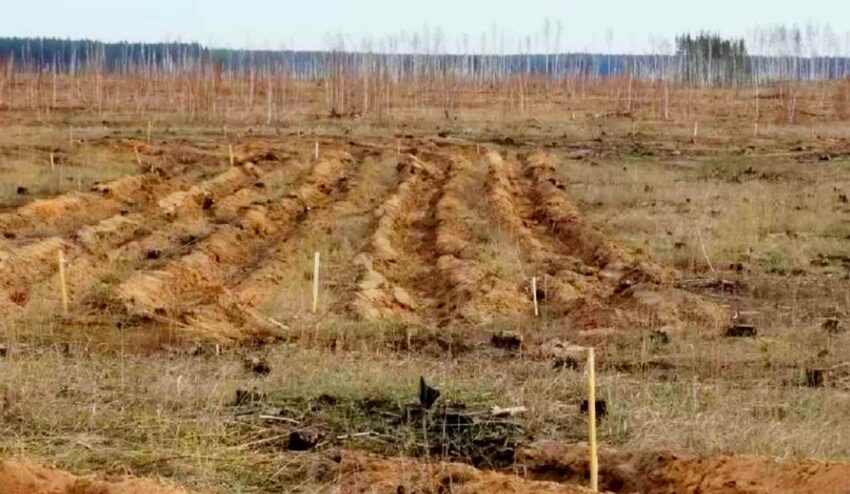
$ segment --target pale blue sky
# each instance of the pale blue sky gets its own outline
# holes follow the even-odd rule
[[[706,29],[732,35],[748,36],[756,26],[798,23],[805,32],[805,24],[830,25],[842,53],[850,52],[850,0],[547,0],[500,1],[486,0],[271,0],[3,0],[0,9],[0,36],[48,36],[140,41],[183,40],[228,47],[317,49],[330,48],[329,35],[341,32],[350,36],[346,46],[357,48],[365,38],[370,37],[376,50],[380,42],[401,33],[423,33],[427,25],[432,35],[438,27],[443,32],[443,50],[458,51],[464,33],[469,39],[469,46],[478,51],[483,33],[488,35],[488,50],[492,49],[491,34],[495,25],[498,40],[504,38],[504,50],[515,51],[520,37],[541,32],[545,18],[551,19],[553,40],[557,20],[562,24],[561,48],[568,51],[585,50],[627,52],[658,50],[658,40],[671,40],[676,33]]]

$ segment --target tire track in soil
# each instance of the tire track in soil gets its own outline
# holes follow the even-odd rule
[[[311,210],[325,207],[337,197],[337,191],[347,189],[348,176],[353,160],[346,152],[325,152],[325,157],[314,165],[306,182],[279,202],[271,205],[254,205],[244,210],[236,222],[224,225],[200,242],[186,255],[170,261],[163,268],[136,273],[117,287],[115,297],[127,315],[174,322],[188,329],[199,331],[209,336],[238,339],[278,332],[280,325],[244,306],[230,292],[235,282],[258,264],[271,246],[285,238],[292,228],[311,214]]]

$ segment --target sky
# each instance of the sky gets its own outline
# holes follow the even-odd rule
[[[533,47],[542,52],[545,20],[550,20],[550,46],[554,46],[558,23],[561,27],[560,50],[628,53],[668,51],[676,34],[704,30],[748,38],[756,27],[797,24],[805,31],[806,24],[819,25],[821,32],[828,23],[843,54],[850,52],[850,0],[713,0],[697,2],[676,0],[421,0],[210,0],[3,0],[0,10],[0,36],[38,36],[97,39],[107,41],[196,41],[215,47],[266,49],[329,49],[340,45],[340,32],[347,49],[363,48],[369,39],[374,50],[391,38],[411,40],[414,32],[422,39],[427,31],[432,42],[441,38],[440,51],[480,51],[483,33],[486,51],[516,52],[529,36]]]

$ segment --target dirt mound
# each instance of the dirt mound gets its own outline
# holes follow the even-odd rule
[[[127,479],[114,482],[110,482],[77,477],[63,471],[37,466],[29,463],[9,460],[0,462],[0,494],[188,494],[184,489],[163,486],[151,481],[139,479]]]
[[[426,463],[409,459],[389,459],[371,455],[355,453],[345,453],[342,458],[340,479],[342,483],[341,492],[350,494],[361,493],[379,494],[420,493],[489,494],[493,493],[564,494],[584,494],[592,491],[579,486],[562,484],[553,482],[525,480],[517,476],[498,473],[481,471],[467,465],[455,463]]]
[[[227,339],[263,338],[289,331],[289,312],[270,308],[290,304],[272,300],[282,284],[292,283],[291,261],[275,253],[308,237],[302,227],[309,226],[318,243],[350,251],[350,260],[325,272],[324,284],[338,299],[328,308],[336,316],[444,327],[513,322],[533,315],[532,277],[537,279],[537,295],[544,316],[580,331],[719,325],[726,322],[724,313],[698,296],[674,289],[670,272],[617,245],[581,216],[558,177],[557,162],[544,153],[501,156],[493,150],[483,156],[461,145],[422,142],[405,155],[377,153],[373,162],[356,142],[323,142],[322,159],[300,160],[297,146],[286,153],[261,145],[240,147],[236,166],[222,167],[225,154],[214,146],[196,148],[179,143],[162,149],[139,146],[146,160],[173,162],[170,169],[117,179],[84,193],[71,193],[25,205],[0,216],[0,228],[6,237],[0,252],[0,315],[28,317],[39,308],[59,310],[57,251],[63,249],[71,316],[109,315],[132,324],[165,324]],[[334,231],[324,213],[347,200],[367,162],[376,166],[383,187],[358,208],[347,210],[346,229]],[[193,160],[218,162],[213,169],[193,167]],[[324,217],[321,231],[313,222]]]
[[[7,314],[30,302],[32,295],[31,277],[51,271],[57,267],[57,254],[63,243],[59,238],[51,237],[31,244],[6,250],[0,250],[0,313]]]
[[[528,313],[527,294],[521,286],[525,280],[501,276],[500,267],[486,260],[483,241],[473,228],[473,223],[487,223],[488,218],[481,218],[471,198],[483,185],[476,176],[473,165],[462,152],[422,149],[416,157],[410,156],[399,165],[400,180],[395,192],[382,204],[371,242],[371,249],[363,254],[358,261],[363,269],[358,295],[353,304],[354,312],[367,319],[391,319],[429,323],[438,322],[486,323],[498,318],[512,318]]]
[[[271,204],[257,203],[241,208],[233,221],[219,226],[214,232],[197,242],[187,254],[173,259],[159,269],[137,272],[115,289],[117,301],[126,313],[137,316],[172,321],[213,336],[236,339],[275,332],[277,325],[256,313],[230,293],[229,285],[242,276],[247,267],[250,271],[276,240],[281,239],[314,208],[322,207],[331,200],[335,191],[345,187],[345,173],[353,159],[347,153],[327,153],[327,157],[314,165],[306,182],[278,202]],[[208,187],[191,189],[189,196],[160,205],[163,209],[178,211],[181,206],[187,204],[197,207],[198,199],[215,190],[217,186],[227,187],[234,181],[240,183],[245,172],[233,167],[234,173],[221,175]]]
[[[498,275],[498,268],[487,265],[478,260],[483,256],[469,225],[475,214],[469,204],[469,195],[474,194],[479,186],[471,175],[471,163],[461,156],[451,156],[448,166],[448,179],[443,189],[442,196],[435,207],[437,224],[435,245],[438,255],[437,268],[450,285],[452,304],[449,308],[459,317],[470,322],[490,322],[496,316],[513,318],[528,313],[527,291],[520,288],[524,280],[504,279]]]
[[[418,311],[428,300],[416,299],[407,288],[391,281],[393,268],[399,265],[404,254],[402,245],[405,226],[415,212],[417,198],[421,195],[421,189],[432,180],[438,171],[413,156],[408,156],[398,164],[399,180],[395,190],[376,211],[376,225],[371,237],[369,250],[360,254],[355,260],[361,271],[357,294],[351,305],[351,309],[358,315],[368,320],[393,319],[412,321],[418,321]]]
[[[252,163],[247,163],[243,166],[233,167],[209,180],[183,191],[177,191],[159,200],[157,204],[165,215],[186,215],[197,214],[204,204],[204,199],[215,197],[234,191],[260,176],[258,169]]]
[[[677,493],[727,494],[844,494],[850,484],[850,464],[810,461],[780,461],[769,458],[727,454],[703,458],[667,451],[630,454],[604,448],[600,452],[600,488],[619,493],[669,494]],[[517,462],[531,479],[563,482],[581,482],[588,474],[587,445],[550,442],[540,442],[518,451]]]
[[[715,327],[725,322],[725,313],[715,305],[672,287],[673,273],[626,251],[586,221],[568,199],[565,186],[558,181],[556,165],[544,152],[507,159],[491,150],[482,159],[458,149],[436,149],[424,146],[398,164],[399,178],[395,192],[380,206],[369,247],[356,261],[361,270],[358,292],[350,306],[354,313],[369,320],[392,319],[396,321],[445,324],[455,322],[478,324],[520,318],[531,313],[531,277],[538,277],[538,298],[544,301],[547,317],[567,320],[577,330],[683,327],[688,324]],[[512,250],[514,244],[520,251],[520,260]],[[482,170],[472,162],[481,159]],[[494,227],[506,233],[493,233]]]

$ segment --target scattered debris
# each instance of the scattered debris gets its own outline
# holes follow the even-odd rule
[[[291,431],[289,435],[289,440],[286,448],[291,451],[308,451],[314,449],[320,442],[323,439],[324,435],[320,430],[314,427],[308,427]]]
[[[512,417],[524,414],[527,410],[527,408],[523,406],[519,406],[503,408],[495,405],[491,407],[490,414],[494,417]]]
[[[810,368],[805,370],[805,386],[810,387],[816,388],[823,387],[825,383],[825,376],[826,372],[822,369],[814,369]]]
[[[250,390],[242,389],[237,389],[235,395],[235,400],[233,404],[235,406],[240,406],[247,405],[264,401],[266,399],[266,395],[260,392],[255,389]]]
[[[246,369],[252,372],[257,375],[265,376],[271,372],[271,367],[269,363],[264,359],[257,357],[252,357],[245,360],[244,364]]]
[[[420,377],[419,396],[419,402],[424,409],[430,409],[441,395],[439,390],[428,385],[423,376]]]
[[[821,327],[827,332],[833,334],[841,333],[845,329],[841,326],[839,318],[828,318],[822,323]]]
[[[758,332],[756,328],[752,325],[746,324],[734,324],[728,328],[724,334],[725,337],[756,337]]]
[[[586,358],[587,347],[574,344],[557,339],[553,339],[538,347],[533,353],[539,357],[554,360],[554,368],[559,369],[563,368],[577,370],[582,366]]]
[[[650,341],[654,344],[661,345],[665,345],[670,343],[670,336],[668,332],[664,329],[659,329],[651,332],[649,336]]]
[[[503,330],[495,334],[491,337],[491,343],[494,347],[513,351],[517,351],[522,348],[524,339],[523,335],[514,331]]]
[[[606,400],[602,399],[597,399],[595,403],[595,407],[596,417],[597,421],[602,421],[608,413],[607,404]],[[580,413],[587,415],[589,411],[589,403],[587,399],[583,399],[580,405]]]

